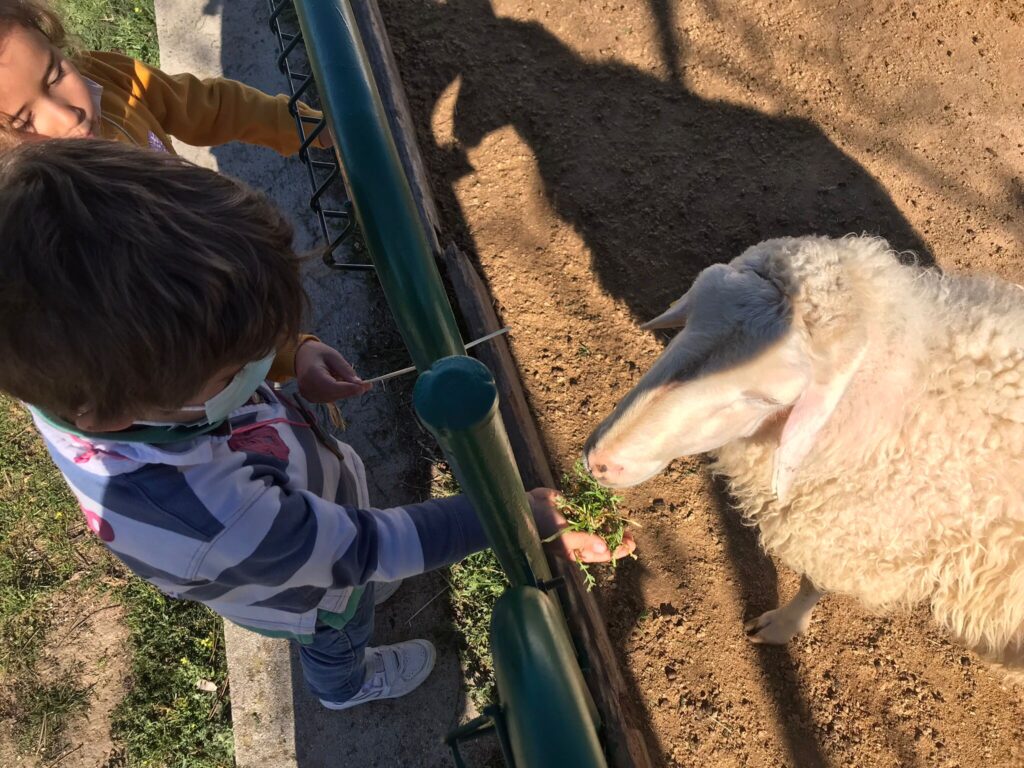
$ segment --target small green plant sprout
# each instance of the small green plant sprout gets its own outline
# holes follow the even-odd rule
[[[604,539],[610,551],[614,552],[623,542],[627,526],[637,524],[618,511],[618,504],[623,500],[610,490],[601,486],[588,472],[581,461],[577,461],[570,472],[562,477],[562,491],[557,505],[568,522],[568,527],[548,540],[552,540],[566,531],[593,533]],[[596,579],[587,563],[578,562],[589,592],[596,584]],[[614,569],[618,562],[614,560],[610,562]]]

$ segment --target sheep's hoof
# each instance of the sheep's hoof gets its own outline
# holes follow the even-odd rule
[[[804,613],[792,610],[789,606],[765,612],[758,617],[745,623],[744,628],[750,642],[757,644],[785,645],[797,635],[805,631],[809,625],[811,612]]]

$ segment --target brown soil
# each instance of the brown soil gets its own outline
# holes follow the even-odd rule
[[[123,607],[108,594],[83,593],[73,587],[56,595],[50,613],[57,618],[47,631],[47,639],[36,666],[40,684],[44,685],[70,674],[76,685],[88,689],[86,710],[67,722],[63,735],[56,741],[49,739],[47,751],[53,754],[44,759],[41,755],[19,753],[12,734],[8,729],[0,738],[0,765],[39,768],[59,765],[63,768],[101,768],[116,756],[110,732],[112,712],[125,696],[131,656],[125,652],[130,633],[123,622]]]
[[[699,270],[769,236],[872,231],[946,269],[978,269],[1024,283],[1024,6],[1019,0],[903,2],[764,0],[719,4],[713,0],[600,2],[525,0],[386,0],[382,5],[444,217],[461,246],[475,254],[503,314],[538,419],[556,464],[567,468],[592,429],[659,353],[664,341],[635,327],[682,293]],[[746,642],[740,625],[796,590],[795,577],[759,551],[754,531],[743,529],[698,460],[687,460],[625,496],[638,522],[639,561],[626,564],[600,594],[611,631],[648,722],[651,750],[663,765],[1024,766],[1024,694],[1004,684],[998,673],[945,640],[923,614],[871,616],[850,599],[827,597],[806,636],[785,648],[759,648]]]
[[[111,735],[111,718],[114,710],[122,701],[127,691],[131,658],[128,648],[130,633],[123,620],[124,608],[109,594],[92,594],[56,610],[63,618],[60,624],[50,630],[45,653],[54,671],[78,670],[78,684],[90,688],[87,710],[83,714],[69,722],[67,729],[68,744],[63,758],[59,764],[63,768],[96,768],[106,765],[116,754]]]

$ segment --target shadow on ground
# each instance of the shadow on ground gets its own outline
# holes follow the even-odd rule
[[[770,237],[816,233],[835,236],[864,232],[884,236],[898,250],[913,250],[922,264],[933,264],[929,249],[878,182],[808,120],[767,115],[742,106],[701,98],[687,90],[673,30],[673,6],[664,0],[649,0],[670,77],[664,80],[618,62],[584,60],[542,25],[497,16],[488,0],[381,0],[382,9],[411,102],[443,217],[464,248],[473,252],[473,240],[453,187],[473,170],[467,153],[493,132],[511,126],[533,152],[549,205],[585,240],[593,271],[604,291],[625,303],[638,322],[651,318],[680,295],[703,267],[733,258],[750,245]],[[807,706],[786,648],[760,648],[757,656],[765,684],[779,703],[777,710],[796,714],[779,724],[794,762],[802,766],[826,766],[823,750],[807,724]],[[750,617],[778,604],[777,574],[750,530],[743,528],[720,487],[715,495],[726,547]],[[455,144],[438,145],[430,121],[439,108],[450,113]],[[653,754],[659,754],[656,736],[647,728]],[[640,611],[643,599],[621,596]],[[442,103],[456,89],[454,106]]]

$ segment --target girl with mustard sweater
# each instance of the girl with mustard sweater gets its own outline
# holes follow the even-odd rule
[[[235,140],[269,147],[286,156],[299,150],[299,140],[285,95],[271,96],[242,83],[224,78],[199,79],[189,74],[171,75],[121,54],[91,51],[67,55],[67,36],[59,17],[40,0],[0,0],[0,149],[28,141],[50,138],[104,138],[173,153],[170,136],[193,146],[215,146]],[[364,393],[369,389],[339,352],[307,335],[281,343],[269,378],[280,381],[296,376],[301,394],[315,402],[327,402]],[[330,146],[329,132],[321,132],[321,146]],[[311,116],[320,114],[301,103],[300,111]]]

